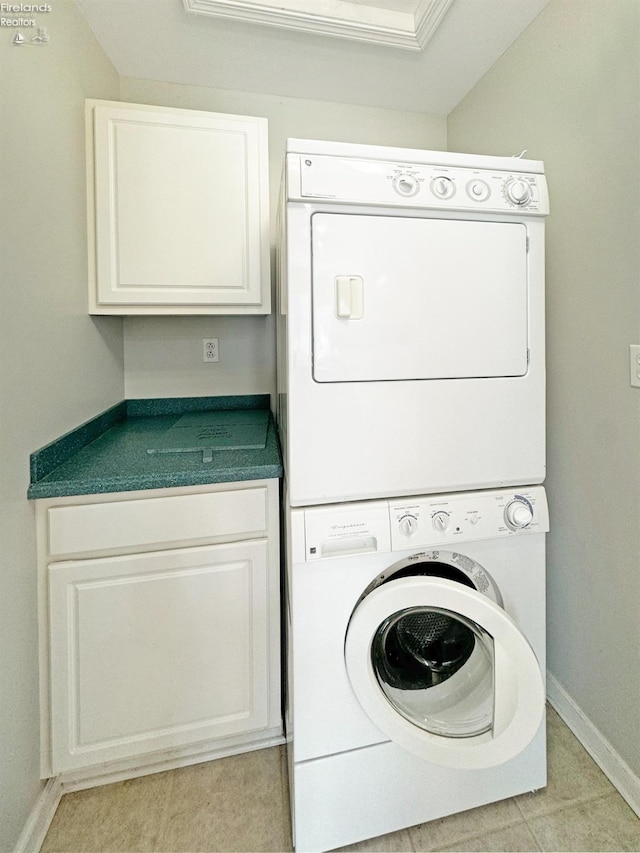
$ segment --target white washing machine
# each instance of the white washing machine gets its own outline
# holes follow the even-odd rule
[[[536,486],[517,490],[497,490],[287,510],[287,729],[292,813],[296,851],[328,850],[542,787],[546,785],[545,692],[545,535],[549,525],[544,488]]]
[[[544,238],[548,199],[542,162],[537,161],[289,139],[280,212],[278,410],[290,505],[299,506],[391,496],[466,490],[542,482],[545,475]]]

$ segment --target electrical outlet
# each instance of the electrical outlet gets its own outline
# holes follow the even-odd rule
[[[629,349],[630,371],[630,385],[633,387],[640,387],[640,345],[630,345]]]
[[[217,338],[208,338],[202,339],[203,349],[203,362],[208,363],[219,362],[219,347]]]

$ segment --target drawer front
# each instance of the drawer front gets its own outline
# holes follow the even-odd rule
[[[242,535],[255,536],[265,534],[267,529],[267,491],[265,487],[189,495],[130,500],[49,508],[48,513],[49,539],[49,555],[54,556],[118,549],[143,547]]]

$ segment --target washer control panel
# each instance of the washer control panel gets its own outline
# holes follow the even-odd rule
[[[462,167],[356,159],[322,155],[309,155],[289,154],[289,198],[334,200],[346,203],[362,203],[446,209],[522,213],[529,215],[544,215],[548,213],[548,193],[544,175],[519,170],[519,160],[513,159],[513,168],[502,171]]]
[[[300,551],[297,561],[311,561],[417,548],[431,547],[462,542],[547,532],[549,527],[546,497],[542,485],[516,490],[503,489],[479,492],[423,496],[382,501],[370,501],[291,509],[292,518],[304,518],[304,535],[294,539],[294,549]]]
[[[391,528],[392,551],[417,546],[421,547],[445,543],[493,538],[548,531],[548,512],[544,490],[541,486],[512,491],[505,490],[403,499],[389,501]]]

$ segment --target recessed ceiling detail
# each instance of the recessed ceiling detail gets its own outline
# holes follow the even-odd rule
[[[417,51],[424,49],[442,20],[453,0],[415,0],[414,11],[406,11],[407,3],[398,4],[392,0],[378,0],[379,6],[369,2],[342,0],[261,0],[183,0],[187,12],[214,16],[317,34],[373,42],[387,46]]]

